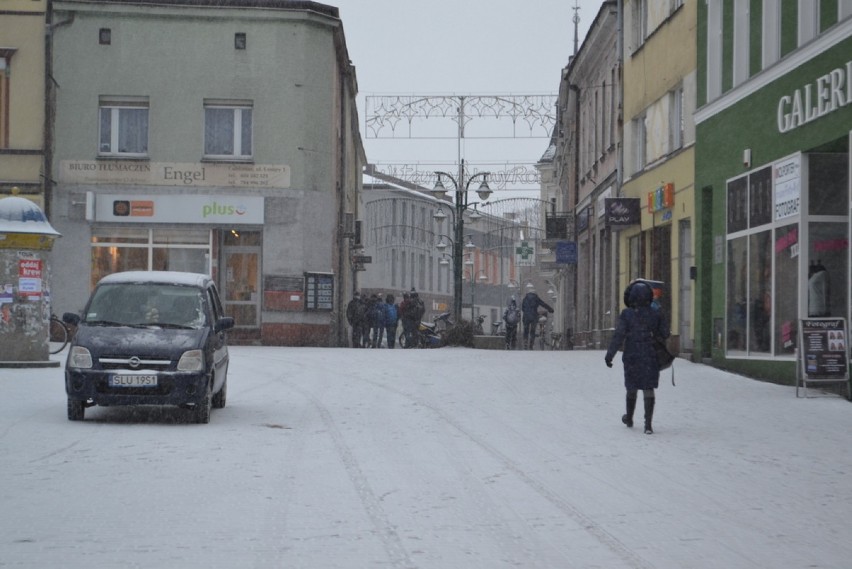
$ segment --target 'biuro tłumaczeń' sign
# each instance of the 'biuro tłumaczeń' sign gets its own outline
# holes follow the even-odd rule
[[[806,390],[809,383],[824,382],[847,382],[847,395],[849,395],[848,338],[846,322],[845,318],[832,318],[809,318],[800,320],[800,335],[799,350],[801,367],[797,376],[797,397],[800,383]]]

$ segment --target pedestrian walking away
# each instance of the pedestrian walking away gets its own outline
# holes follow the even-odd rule
[[[538,308],[542,307],[550,313],[554,312],[553,308],[542,300],[537,294],[535,290],[531,289],[524,297],[521,308],[523,317],[523,335],[524,349],[533,350],[539,317]]]
[[[654,346],[655,337],[664,340],[670,336],[669,327],[661,311],[652,307],[653,291],[651,285],[640,280],[630,283],[624,293],[624,297],[627,308],[623,309],[619,316],[616,328],[605,356],[605,364],[611,368],[613,358],[623,344],[622,360],[624,371],[624,383],[626,391],[626,411],[621,420],[628,427],[633,427],[633,417],[639,389],[643,391],[644,411],[644,434],[653,434],[652,423],[656,400],[655,391],[659,383],[659,365]]]

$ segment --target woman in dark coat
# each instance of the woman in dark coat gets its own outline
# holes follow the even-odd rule
[[[616,329],[605,357],[605,362],[608,367],[612,367],[612,360],[619,348],[623,345],[623,355],[624,377],[626,392],[626,412],[621,421],[628,427],[633,427],[633,415],[637,400],[637,391],[642,389],[644,397],[645,419],[645,434],[653,434],[652,421],[655,403],[655,391],[659,382],[659,366],[653,344],[653,337],[667,339],[670,334],[668,325],[660,311],[652,306],[653,292],[652,287],[644,281],[638,280],[630,284],[624,294],[627,307],[620,313]]]

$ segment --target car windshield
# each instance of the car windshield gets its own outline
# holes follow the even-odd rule
[[[83,320],[87,324],[100,325],[152,326],[186,328],[199,328],[206,324],[201,292],[195,288],[177,285],[157,283],[113,283],[100,285],[95,291]]]

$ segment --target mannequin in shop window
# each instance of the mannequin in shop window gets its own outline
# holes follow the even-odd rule
[[[830,316],[830,285],[829,276],[826,268],[819,259],[809,265],[808,290],[808,317],[821,317]]]

